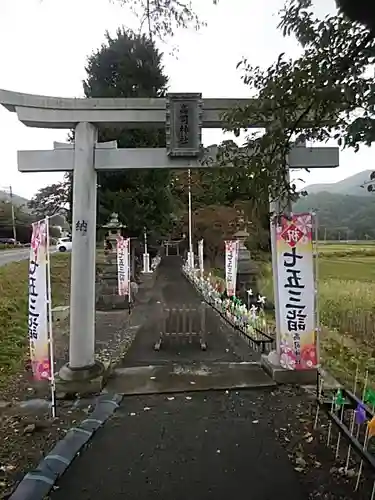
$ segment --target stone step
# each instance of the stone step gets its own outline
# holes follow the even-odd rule
[[[122,394],[131,395],[153,394],[198,391],[268,388],[275,387],[275,382],[264,372],[259,363],[249,362],[209,362],[211,363],[155,365],[114,369],[114,378],[109,381],[108,388]]]

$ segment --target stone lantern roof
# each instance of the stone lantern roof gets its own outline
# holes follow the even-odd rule
[[[112,213],[109,221],[107,224],[103,225],[103,228],[108,229],[114,230],[115,229],[120,229],[126,227],[126,226],[121,223],[118,219],[118,213]]]

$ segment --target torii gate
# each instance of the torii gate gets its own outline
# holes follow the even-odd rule
[[[70,334],[69,363],[60,371],[60,377],[65,381],[89,379],[100,373],[101,365],[95,361],[95,257],[96,243],[97,171],[148,168],[203,168],[207,162],[202,162],[201,128],[223,128],[222,114],[235,106],[248,106],[253,99],[202,99],[201,94],[171,94],[166,98],[96,98],[84,99],[47,97],[0,90],[0,103],[11,112],[16,112],[19,120],[27,126],[40,128],[75,129],[75,145],[56,143],[52,151],[18,151],[18,168],[22,172],[73,171],[73,247],[71,267]],[[148,127],[166,128],[167,148],[117,149],[117,142],[97,143],[97,126],[120,124],[123,128]],[[288,161],[290,168],[326,168],[339,166],[339,148],[307,148],[301,145],[290,150]],[[248,123],[249,127],[267,127],[267,122]],[[206,155],[215,157],[215,147],[211,147]]]

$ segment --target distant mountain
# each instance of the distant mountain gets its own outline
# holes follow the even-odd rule
[[[372,194],[367,191],[368,190],[360,187],[364,182],[368,181],[370,175],[373,170],[366,170],[342,180],[335,183],[325,184],[314,184],[304,187],[303,190],[308,192],[309,195],[324,192],[335,194],[351,195],[358,196],[369,196]]]
[[[29,200],[15,194],[13,194],[13,202],[15,206],[21,207],[25,206],[26,209],[28,204]],[[9,192],[3,191],[0,190],[0,202],[5,201],[10,201],[11,198]]]
[[[368,196],[357,196],[323,191],[300,198],[293,206],[293,211],[296,212],[316,211],[319,231],[319,238],[334,239],[359,239],[363,240],[368,238],[375,239],[375,227],[374,223],[375,205],[375,194]]]

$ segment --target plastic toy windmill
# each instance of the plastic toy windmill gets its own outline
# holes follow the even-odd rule
[[[256,317],[257,309],[255,305],[253,304],[250,309],[250,311],[252,319],[256,319]]]
[[[260,296],[259,294],[258,300],[259,301],[257,301],[260,306],[263,307],[264,307],[266,301],[266,297],[264,296]]]

